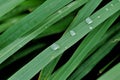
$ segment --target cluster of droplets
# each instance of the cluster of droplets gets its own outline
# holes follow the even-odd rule
[[[61,47],[57,44],[55,43],[50,46],[52,50],[57,50]],[[90,25],[91,24],[93,23],[93,20],[89,17],[85,19],[85,22]],[[75,36],[76,34],[77,33],[73,30],[70,30],[69,32],[71,36]],[[60,14],[63,12],[60,10],[57,12]],[[88,28],[91,30],[94,28],[91,26]],[[96,17],[98,18],[98,19],[102,17],[100,15]],[[107,8],[104,9],[107,11],[109,11],[109,9]],[[68,5],[68,7],[71,7],[73,5]],[[113,4],[109,5],[113,7],[114,5]],[[120,3],[120,0],[118,0],[119,1]]]
[[[93,20],[89,17],[85,19],[86,23],[90,25],[91,24],[93,23]],[[91,26],[88,28],[91,30],[94,28]]]

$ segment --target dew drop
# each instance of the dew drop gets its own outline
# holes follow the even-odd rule
[[[112,7],[115,5],[111,4]]]
[[[75,36],[76,34],[76,32],[72,30],[71,29],[70,34],[71,36]]]
[[[120,0],[118,0],[119,1],[120,3]]]
[[[104,10],[108,11],[110,9],[107,8]]]
[[[89,27],[90,30],[94,29],[92,28],[94,27]]]
[[[100,18],[100,16],[97,16],[97,18]]]
[[[62,13],[61,9],[60,11],[59,9],[58,13]]]
[[[56,50],[60,48],[61,47],[57,44],[55,43],[50,46],[52,50]]]
[[[85,19],[87,20],[85,20],[87,24],[90,24],[94,21],[89,17],[87,18]]]

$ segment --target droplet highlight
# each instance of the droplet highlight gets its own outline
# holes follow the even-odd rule
[[[63,12],[60,10],[57,12],[61,14]]]
[[[50,46],[52,50],[57,50],[61,47],[57,44],[55,43]]]
[[[97,18],[101,18],[101,16],[97,16]]]
[[[94,27],[89,27],[90,30],[94,29],[92,28]]]
[[[76,34],[76,32],[72,30],[71,29],[70,34],[71,36],[75,36]]]
[[[107,11],[110,9],[106,8],[104,9]]]
[[[115,5],[111,4],[109,5],[113,7]]]
[[[87,18],[85,19],[87,20],[85,20],[87,24],[89,24],[93,23],[93,20],[89,17]]]

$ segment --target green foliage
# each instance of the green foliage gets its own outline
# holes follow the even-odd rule
[[[119,71],[120,70],[119,65],[119,60],[120,56],[117,51],[113,57],[109,56],[113,54],[116,50],[115,49],[119,48],[120,34],[120,24],[119,20],[120,12],[120,0],[112,0],[106,2],[102,0],[44,0],[0,0],[0,58],[0,79],[3,80],[31,80],[35,79],[42,80],[80,80],[84,79],[84,78],[88,80],[91,72],[97,75],[93,79],[100,80],[117,80],[120,74]],[[110,61],[103,61],[107,59],[106,57],[108,57]],[[93,70],[97,70],[99,72],[94,73]],[[68,56],[68,54],[71,55],[72,56]]]

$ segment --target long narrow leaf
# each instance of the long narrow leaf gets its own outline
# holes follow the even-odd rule
[[[120,63],[119,63],[116,65],[110,70],[102,76],[96,80],[119,80],[120,78]],[[113,74],[114,74],[114,75],[113,76]]]
[[[7,80],[9,80],[18,79],[16,78],[23,79],[30,79],[32,77],[43,68],[50,62],[58,56],[67,49],[74,44],[80,39],[84,36],[89,32],[91,31],[91,28],[88,28],[92,26],[92,28],[95,28],[111,16],[120,10],[120,6],[119,8],[120,2],[117,0],[113,0],[115,1],[112,1],[105,6],[105,7],[98,11],[89,18],[93,21],[92,22],[90,25],[88,22],[84,21],[82,22],[72,30],[75,31],[76,35],[73,35],[73,33],[71,37],[71,34],[69,32],[65,35],[59,40],[55,43],[53,44],[42,52],[26,65],[17,72],[12,76]],[[26,38],[28,39],[29,38],[33,35],[35,35],[35,33],[34,34],[30,34],[32,35]],[[110,4],[114,5],[114,6],[113,8]],[[108,9],[106,11],[106,8],[110,8]],[[98,17],[99,15],[100,17],[100,18]],[[21,74],[23,75],[20,75]]]
[[[106,42],[102,47],[99,47],[101,48],[96,51],[98,52],[96,52],[91,56],[84,62],[80,65],[78,66],[79,68],[70,76],[68,80],[79,80],[83,78],[89,71],[93,69],[96,64],[104,57],[114,48],[117,43],[111,43],[114,38],[116,38],[116,36],[112,38],[108,41],[107,40],[107,44]],[[105,39],[107,37],[104,36],[103,38]],[[110,37],[109,35],[108,38]]]
[[[46,2],[39,7],[33,12],[29,15],[22,19],[17,23],[11,27],[5,32],[0,36],[0,49],[3,48],[18,38],[22,36],[29,31],[39,24],[49,16],[58,10],[63,7],[67,4],[73,0],[63,0],[65,1],[61,0],[53,0],[55,1],[51,0],[47,0]],[[19,26],[19,30],[18,28]],[[14,31],[14,35],[13,33]]]
[[[100,3],[101,2],[103,1],[101,0],[96,0],[96,2],[93,1],[95,0],[92,0],[88,1],[86,5],[81,9],[79,11],[77,15],[71,24],[65,32],[64,34],[77,25],[83,20],[87,17],[90,16],[90,15]],[[52,62],[48,65],[52,65],[54,63],[54,60],[52,64]],[[46,69],[46,68],[51,67],[47,65],[45,68]],[[91,9],[88,8],[91,6]],[[95,5],[90,5],[93,4]],[[54,64],[55,65],[58,63]],[[47,72],[45,69],[46,72],[47,74]],[[82,11],[82,15],[81,13]],[[44,75],[43,77],[45,77]],[[87,13],[87,14],[86,15],[86,13]],[[44,69],[43,68],[43,70],[44,70]],[[42,72],[43,72],[43,71],[42,70]],[[45,73],[45,72],[44,71],[44,73]],[[42,76],[41,75],[41,77],[42,77]],[[48,75],[48,77],[49,77],[49,76]]]
[[[9,45],[4,48],[0,51],[1,56],[0,57],[0,63],[1,63],[5,60],[10,56],[13,54],[22,47],[30,41],[36,37],[45,30],[52,25],[65,16],[71,12],[75,9],[84,4],[85,2],[86,1],[82,1],[84,3],[80,3],[78,2],[82,2],[80,1],[76,1],[70,4],[61,10],[64,12],[60,14],[58,13],[56,13],[56,14],[53,19],[52,19],[46,23],[38,29],[33,32],[30,34],[26,36],[24,36],[20,38],[19,38],[13,42]],[[72,6],[68,7],[68,6],[72,4]],[[60,15],[65,14],[62,16]],[[70,8],[73,7],[74,6],[74,8]]]
[[[107,30],[109,28],[119,15],[120,14],[115,14],[117,15],[112,16],[112,18],[110,17],[104,24],[99,26],[94,30],[92,30],[94,31],[90,33],[80,45],[75,52],[71,58],[62,68],[58,70],[52,78],[53,80],[57,79],[62,80],[63,79],[64,80],[76,69],[79,64],[81,64],[84,59],[89,55],[91,54],[87,54],[91,51],[91,49],[95,47],[100,40]],[[60,75],[62,76],[59,76]]]
[[[16,0],[7,0],[6,2],[3,1],[3,4],[2,3],[0,4],[0,17],[1,17],[26,0],[19,0],[19,1],[16,1]],[[2,2],[2,1],[1,2]]]

